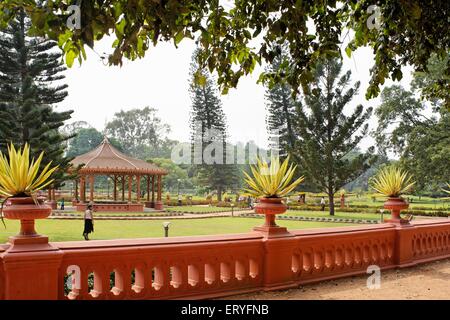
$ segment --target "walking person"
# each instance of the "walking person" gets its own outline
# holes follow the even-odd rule
[[[321,211],[324,211],[325,209],[325,203],[326,205],[325,199],[326,198],[322,197],[320,202],[321,206]]]
[[[61,200],[61,205],[60,210],[65,210],[65,202],[63,197]]]
[[[85,240],[89,240],[89,236],[88,238],[89,233],[94,232],[93,213],[93,206],[92,204],[88,204],[87,208],[84,215],[84,230],[83,235],[85,239]]]

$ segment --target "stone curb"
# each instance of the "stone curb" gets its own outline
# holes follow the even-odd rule
[[[179,213],[192,214],[206,214],[223,213],[229,213],[233,212],[231,210],[225,211],[208,211],[200,212],[181,210],[172,210],[168,211],[165,212],[169,212]],[[243,211],[252,210],[250,209],[235,209],[233,210],[235,213]]]

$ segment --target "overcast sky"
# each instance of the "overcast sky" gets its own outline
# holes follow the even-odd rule
[[[80,66],[76,63],[66,73],[69,96],[59,107],[60,110],[73,109],[72,121],[86,121],[99,130],[103,130],[106,121],[110,120],[117,111],[150,106],[158,109],[160,118],[171,127],[170,138],[182,141],[189,141],[189,114],[191,103],[188,90],[189,84],[189,69],[194,48],[194,41],[184,39],[176,49],[172,43],[159,43],[157,47],[149,49],[144,59],[133,61],[124,61],[123,67],[108,66],[104,65],[98,54],[112,52],[110,37],[96,44],[95,51],[87,49],[88,59]],[[237,89],[230,90],[229,94],[221,96],[227,119],[231,143],[253,140],[260,146],[267,146],[267,137],[265,120],[267,112],[265,106],[264,87],[255,83],[263,67],[258,67],[251,76],[241,78]],[[361,48],[349,59],[344,53],[344,69],[352,69],[352,80],[362,82],[359,94],[350,105],[348,111],[358,104],[362,104],[367,107],[379,105],[379,99],[365,100],[364,95],[370,78],[369,70],[373,63],[373,55],[369,48]],[[408,87],[411,79],[410,68],[404,68],[402,84]],[[364,150],[373,143],[373,139],[365,139],[361,146]],[[370,123],[372,128],[377,122],[372,118]],[[387,81],[385,85],[391,85],[392,81]]]

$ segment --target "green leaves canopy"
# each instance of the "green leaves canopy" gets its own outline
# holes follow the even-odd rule
[[[62,0],[48,0],[44,6],[41,1],[23,0],[3,0],[0,4],[0,27],[5,25],[19,7],[31,14],[35,33],[48,36],[59,42],[59,46],[65,51],[67,64],[71,65],[77,56],[80,62],[85,56],[85,45],[90,47],[104,36],[115,33],[114,52],[107,57],[110,64],[120,65],[124,57],[132,60],[143,57],[152,45],[156,45],[161,41],[174,41],[175,47],[185,38],[196,38],[202,50],[198,58],[200,63],[218,74],[218,82],[224,92],[236,86],[240,77],[253,71],[257,63],[270,62],[280,54],[279,45],[287,42],[292,61],[279,71],[273,73],[267,72],[261,75],[260,80],[271,85],[285,79],[296,91],[301,87],[307,90],[307,85],[313,78],[312,72],[314,64],[321,58],[339,56],[344,31],[349,30],[352,37],[346,51],[348,55],[359,47],[370,46],[375,54],[375,65],[371,70],[372,78],[366,94],[368,98],[377,96],[386,78],[397,79],[402,78],[401,65],[411,64],[418,71],[427,71],[427,60],[433,54],[443,56],[448,53],[450,41],[449,20],[450,4],[449,0],[412,0],[408,1],[388,0],[376,1],[382,18],[379,28],[369,29],[368,22],[374,15],[369,9],[375,2],[371,0],[350,0],[343,2],[332,0],[246,0],[235,0],[231,5],[219,5],[219,0],[94,0],[81,2],[81,30],[70,30],[66,24],[69,14],[66,9],[74,1]],[[442,83],[433,88],[434,95],[448,90]],[[446,74],[450,74],[450,66],[447,62]]]

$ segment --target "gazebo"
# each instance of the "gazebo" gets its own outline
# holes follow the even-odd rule
[[[144,205],[141,201],[141,181],[144,179],[146,183],[146,197],[145,206],[159,210],[163,209],[162,198],[162,176],[167,174],[167,171],[153,164],[125,155],[112,146],[106,137],[105,137],[102,143],[92,151],[76,157],[72,162],[72,168],[82,166],[78,171],[78,178],[75,182],[75,204],[78,211],[84,211],[88,202],[93,203],[95,211],[143,211]],[[113,183],[113,201],[95,201],[94,196],[94,184],[96,176],[106,176],[112,179]],[[133,180],[135,183],[135,191],[136,197],[132,199]],[[118,189],[119,183],[121,186],[121,200],[119,200]],[[89,199],[86,198],[86,188],[89,183]],[[128,192],[127,198],[125,198],[125,191],[126,187]],[[157,195],[155,201],[155,190]]]

